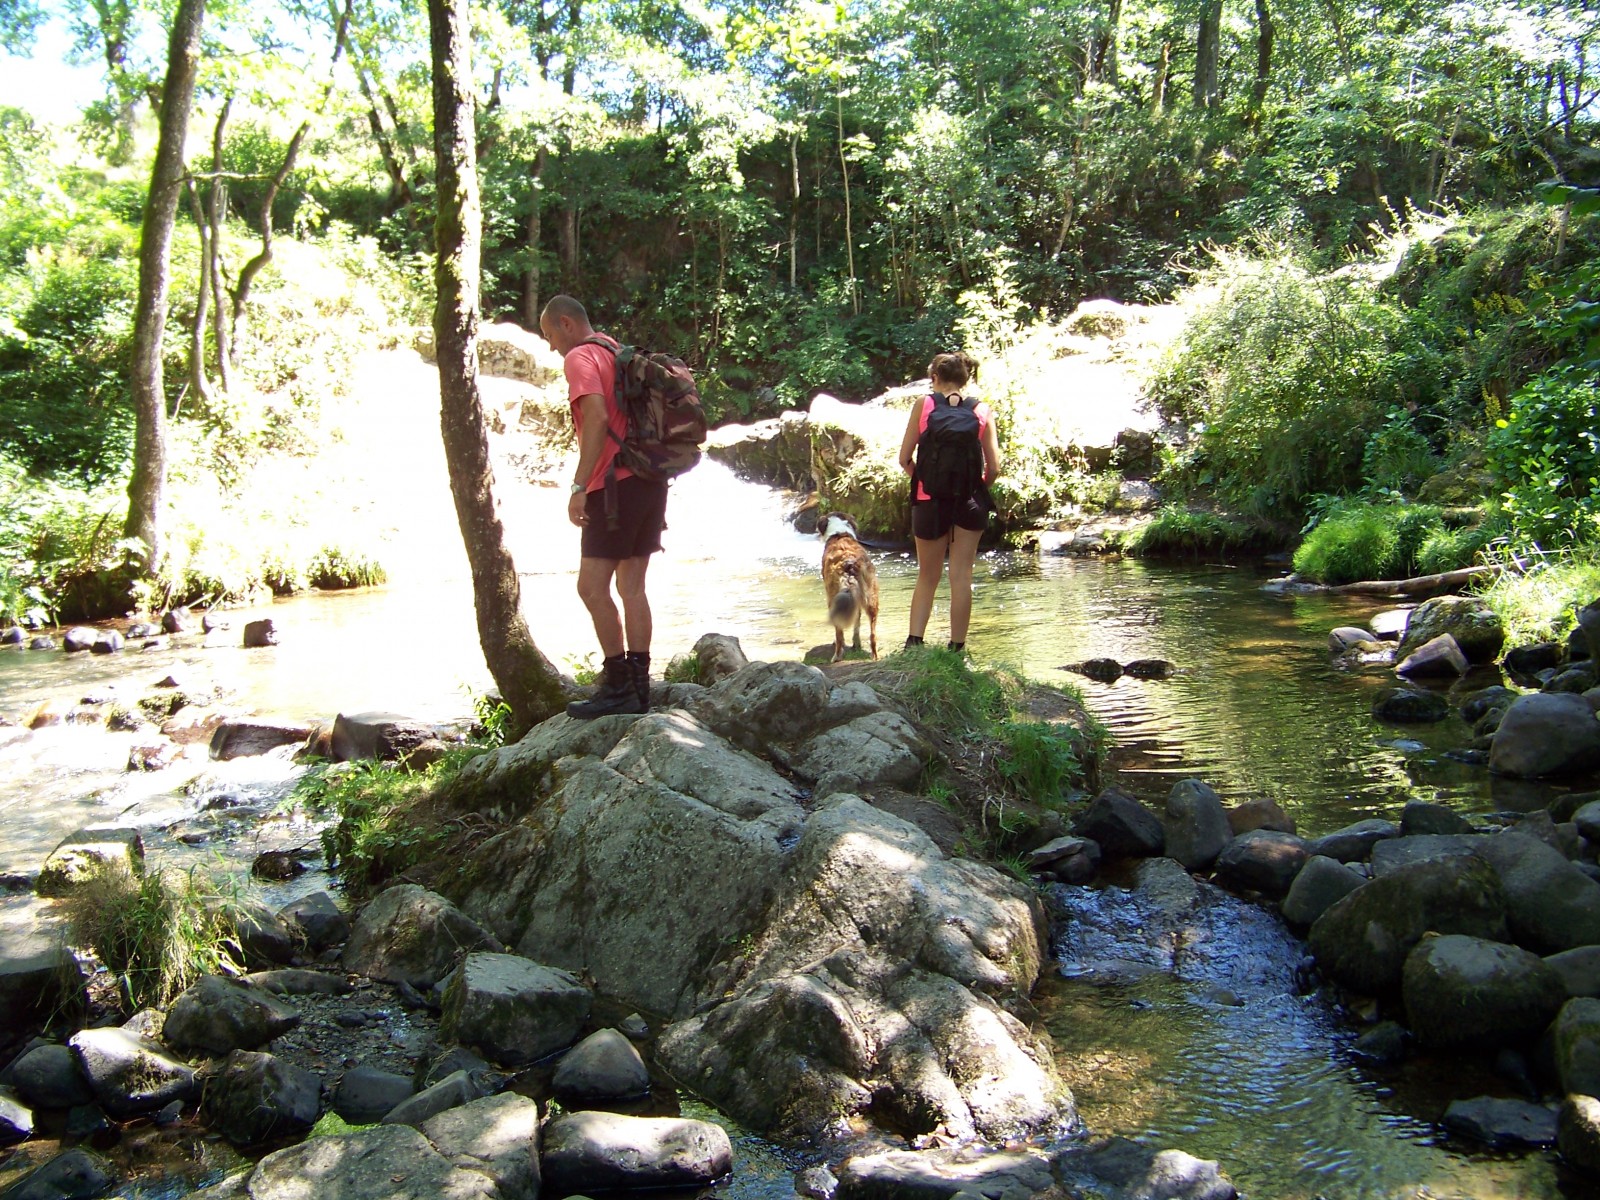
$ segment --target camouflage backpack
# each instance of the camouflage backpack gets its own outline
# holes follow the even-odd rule
[[[618,461],[635,475],[653,482],[665,482],[685,473],[699,462],[708,427],[693,373],[677,356],[626,345],[615,346],[599,338],[588,338],[583,344],[598,344],[614,354],[616,371],[615,390],[618,405],[626,419],[626,436],[619,440]]]

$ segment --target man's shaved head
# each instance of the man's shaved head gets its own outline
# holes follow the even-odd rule
[[[589,317],[583,305],[571,295],[559,294],[550,299],[545,306],[541,315],[541,324],[546,316],[553,319],[568,318],[585,327],[589,326]]]

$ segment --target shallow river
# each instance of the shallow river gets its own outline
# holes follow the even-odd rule
[[[1313,836],[1367,816],[1395,816],[1409,797],[1442,800],[1471,815],[1535,806],[1545,793],[1492,784],[1485,772],[1445,757],[1470,736],[1458,719],[1420,728],[1383,727],[1368,715],[1382,675],[1344,675],[1329,668],[1326,633],[1382,606],[1262,593],[1260,572],[1216,566],[1171,567],[995,554],[980,561],[969,650],[977,660],[1003,660],[1044,681],[1076,682],[1113,734],[1124,785],[1152,800],[1189,774],[1209,780],[1229,801],[1272,796]],[[1074,978],[1049,980],[1041,1001],[1089,1125],[1220,1158],[1253,1198],[1544,1197],[1592,1195],[1560,1177],[1549,1156],[1489,1156],[1442,1141],[1434,1125],[1461,1067],[1425,1064],[1390,1079],[1367,1075],[1345,1061],[1346,1027],[1322,1000],[1292,994],[1297,944],[1257,910],[1229,901],[1216,912],[1215,949],[1183,967],[1107,979],[1071,968],[1113,943],[1136,947],[1141,928],[1118,889],[1058,891],[1065,932],[1058,946]],[[0,651],[0,714],[16,720],[38,703],[125,680],[141,690],[169,672],[226,684],[240,707],[310,718],[378,708],[438,721],[464,718],[489,679],[477,646],[466,566],[443,497],[414,499],[431,521],[397,532],[388,588],[290,599],[230,615],[233,631],[159,652],[96,658]],[[315,841],[312,828],[252,817],[286,794],[298,770],[283,757],[186,767],[154,777],[124,775],[127,736],[60,726],[0,751],[0,873],[33,871],[58,838],[90,821],[135,820],[151,829],[152,856],[169,862],[243,864],[260,849]],[[831,638],[816,569],[821,547],[783,523],[784,498],[708,463],[679,483],[670,506],[666,553],[652,566],[657,668],[709,630],[737,634],[751,658],[795,657]],[[571,664],[591,652],[592,634],[572,586],[577,533],[563,522],[564,496],[528,487],[505,497],[507,528],[524,580],[524,608],[538,644],[556,661]],[[880,556],[883,602],[878,645],[887,652],[902,643],[915,566],[907,554]],[[1170,659],[1179,669],[1172,679],[1100,685],[1060,671],[1062,664],[1098,657]],[[786,1194],[783,1172],[769,1159],[724,1189],[739,1198]],[[237,629],[257,614],[274,618],[281,644],[265,651],[237,649]],[[276,902],[328,882],[316,873],[269,895]],[[22,900],[0,901],[0,923],[23,920]],[[927,633],[932,643],[947,634],[942,599]],[[1467,1096],[1499,1086],[1473,1078]]]

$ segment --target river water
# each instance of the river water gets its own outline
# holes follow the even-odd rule
[[[1374,604],[1263,593],[1260,571],[1213,565],[1181,567],[994,554],[980,560],[969,649],[977,661],[1005,661],[1042,680],[1076,683],[1114,736],[1124,785],[1154,801],[1182,776],[1206,778],[1230,801],[1271,796],[1312,836],[1426,797],[1476,815],[1537,804],[1545,793],[1507,787],[1446,756],[1470,736],[1458,719],[1419,728],[1384,727],[1369,717],[1370,698],[1386,678],[1333,671],[1325,648],[1328,628],[1370,616]],[[1253,1198],[1545,1197],[1591,1195],[1561,1177],[1550,1156],[1492,1156],[1442,1140],[1434,1124],[1449,1096],[1509,1088],[1467,1076],[1458,1064],[1424,1065],[1393,1079],[1366,1074],[1346,1061],[1347,1025],[1320,999],[1295,996],[1291,976],[1299,945],[1260,911],[1231,900],[1217,902],[1216,956],[1201,955],[1182,970],[1048,980],[1040,1000],[1089,1125],[1221,1159]],[[419,471],[407,500],[428,519],[397,531],[389,587],[301,597],[231,614],[233,630],[154,651],[99,658],[0,650],[0,714],[17,720],[38,703],[122,685],[140,692],[168,673],[225,685],[238,707],[308,718],[379,708],[436,721],[463,719],[489,679],[476,643],[469,578],[437,472]],[[113,820],[140,822],[157,861],[242,867],[258,850],[314,842],[316,831],[284,815],[261,821],[299,772],[284,754],[220,765],[197,760],[152,777],[123,773],[130,736],[68,725],[40,731],[0,750],[0,872],[28,872],[73,827]],[[652,567],[657,666],[710,630],[738,635],[751,658],[796,657],[831,638],[817,569],[821,546],[784,523],[786,498],[706,463],[674,487],[665,552]],[[577,539],[556,489],[503,489],[508,536],[523,574],[524,609],[539,645],[558,662],[582,661],[593,637],[573,588]],[[1138,944],[1140,926],[1121,889],[1057,889],[1065,961],[1094,957],[1097,937]],[[907,553],[881,554],[883,651],[902,643],[915,566]],[[1166,681],[1088,682],[1059,668],[1092,657],[1170,659],[1178,672]],[[239,650],[237,629],[259,614],[275,620],[281,644],[268,650]],[[784,1194],[766,1170],[730,1185],[733,1197]],[[265,896],[276,903],[329,882],[316,872]],[[0,920],[21,920],[25,900],[0,902]],[[946,634],[942,599],[928,631],[931,642]]]

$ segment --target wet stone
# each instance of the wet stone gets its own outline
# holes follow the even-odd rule
[[[38,1108],[65,1109],[88,1103],[92,1098],[92,1092],[81,1074],[75,1057],[65,1045],[49,1044],[37,1047],[21,1056],[8,1070],[8,1082],[26,1102]]]
[[[356,1125],[376,1123],[383,1120],[395,1107],[412,1096],[414,1091],[411,1081],[404,1076],[362,1066],[346,1071],[332,1097],[332,1108],[343,1120]]]
[[[116,1178],[109,1164],[97,1155],[83,1148],[74,1148],[63,1152],[28,1174],[5,1192],[5,1200],[88,1200],[103,1195],[115,1182]]]
[[[649,1073],[639,1053],[627,1038],[616,1030],[603,1029],[583,1040],[564,1056],[554,1075],[552,1086],[557,1096],[565,1103],[605,1102],[627,1100],[648,1094],[650,1084]]]
[[[1520,1100],[1479,1097],[1469,1100],[1451,1102],[1441,1121],[1448,1130],[1496,1148],[1527,1147],[1543,1147],[1554,1145],[1557,1139],[1557,1113],[1547,1108]]]

